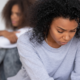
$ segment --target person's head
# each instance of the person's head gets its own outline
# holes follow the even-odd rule
[[[30,15],[29,20],[29,25],[32,26],[33,26],[33,31],[32,35],[30,39],[32,40],[34,38],[40,43],[48,37],[52,38],[57,44],[62,45],[60,44],[65,44],[65,42],[67,42],[71,40],[74,36],[79,37],[80,25],[79,27],[80,15],[80,2],[77,0],[42,0],[40,1],[36,3],[38,4],[34,4],[34,7],[32,9],[29,14],[32,12],[34,12]]]
[[[34,0],[8,0],[8,1],[4,7],[2,13],[3,18],[5,21],[7,29],[8,28],[11,28],[9,27],[14,28],[19,28],[23,27],[27,25],[27,9],[36,1]]]

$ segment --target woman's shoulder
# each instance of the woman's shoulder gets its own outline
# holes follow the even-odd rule
[[[30,56],[34,54],[34,55],[36,54],[32,52],[35,52],[34,46],[30,40],[30,38],[32,34],[32,30],[29,30],[29,31],[19,37],[17,42],[17,46],[20,56],[25,56],[23,57],[28,56]],[[30,53],[31,51],[31,55]]]
[[[19,37],[18,41],[22,40],[23,41],[24,41],[27,40],[25,41],[29,40],[30,36],[31,38],[32,30],[30,30],[26,32]]]
[[[30,45],[31,43],[30,38],[32,34],[32,30],[28,30],[30,31],[26,32],[19,37],[17,41],[17,44],[21,44],[24,45],[22,44],[27,45],[25,44]]]

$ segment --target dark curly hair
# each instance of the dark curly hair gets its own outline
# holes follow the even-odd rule
[[[33,27],[33,32],[31,37],[30,40],[35,39],[36,39],[38,43],[40,43],[48,36],[50,25],[53,19],[58,17],[69,18],[71,20],[76,20],[78,23],[79,25],[80,20],[79,22],[80,18],[80,2],[77,0],[41,0],[39,1],[32,6],[32,8],[29,13],[29,25]],[[77,37],[79,37],[80,26],[79,26],[75,35]]]
[[[2,16],[5,22],[6,26],[6,28],[13,28],[14,30],[14,28],[11,23],[10,14],[11,16],[11,10],[13,6],[13,5],[17,4],[18,5],[20,9],[23,14],[24,18],[23,17],[24,21],[23,19],[23,24],[21,25],[22,27],[27,25],[27,9],[37,0],[8,0],[8,1],[4,7],[2,12]]]

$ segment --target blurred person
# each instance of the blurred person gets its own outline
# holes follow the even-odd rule
[[[27,27],[27,9],[36,1],[34,0],[8,0],[8,1],[4,7],[2,12],[2,16],[5,22],[6,26],[6,29],[8,30],[4,30],[0,31],[0,65],[1,63],[0,67],[2,64],[1,64],[3,61],[3,66],[4,72],[6,79],[9,77],[16,75],[19,70],[20,70],[21,66],[21,61],[20,63],[18,52],[16,43],[19,36],[21,35],[30,29],[31,28]]]

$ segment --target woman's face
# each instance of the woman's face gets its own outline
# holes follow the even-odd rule
[[[18,5],[16,4],[12,7],[11,12],[11,20],[12,26],[20,28],[18,27],[21,27],[23,20],[23,16],[21,11]]]
[[[59,45],[63,45],[68,43],[74,36],[76,32],[78,25],[78,23],[74,20],[70,20],[69,18],[65,18],[59,17],[60,18],[56,18],[52,21],[49,32],[48,37],[50,37],[53,41],[54,42]]]

